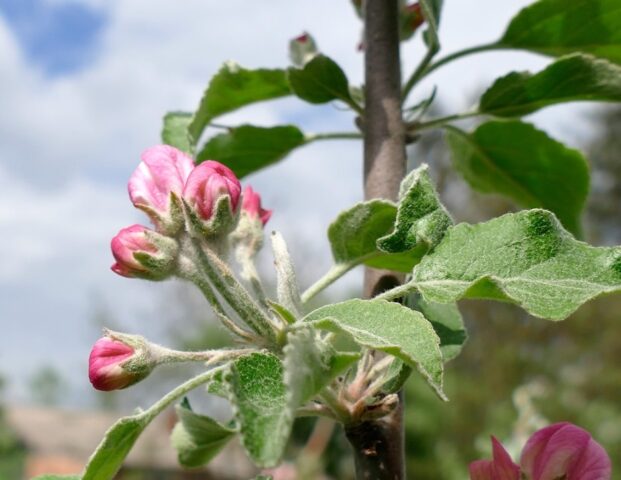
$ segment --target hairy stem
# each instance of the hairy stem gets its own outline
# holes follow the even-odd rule
[[[255,302],[246,290],[237,280],[226,264],[221,260],[212,252],[202,246],[198,240],[193,239],[192,242],[199,265],[216,288],[233,309],[237,312],[244,322],[257,333],[269,341],[274,342],[276,337],[272,324],[267,316]]]
[[[302,303],[306,303],[350,270],[354,266],[349,264],[339,264],[331,267],[329,271],[306,290],[305,290],[301,296]]]

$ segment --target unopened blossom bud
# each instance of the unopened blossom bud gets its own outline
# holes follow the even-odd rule
[[[228,232],[235,222],[237,216],[241,190],[240,182],[232,171],[227,167],[216,161],[205,161],[197,166],[188,177],[183,194],[183,198],[189,208],[191,217],[199,222],[204,230],[210,234]]]
[[[95,390],[110,391],[125,388],[134,384],[145,378],[152,371],[154,364],[146,347],[146,342],[142,337],[121,335],[121,338],[108,334],[96,342],[91,351],[89,359],[89,379]]]
[[[272,210],[263,209],[261,205],[261,200],[260,195],[253,190],[251,186],[246,186],[243,192],[242,201],[242,213],[248,214],[248,218],[261,220],[262,225],[266,225],[272,214]]]
[[[305,32],[289,41],[289,55],[293,64],[298,67],[302,67],[311,60],[318,54],[318,49],[314,39],[309,33]]]
[[[179,207],[173,199],[181,197],[186,180],[195,166],[193,160],[181,151],[173,147],[165,145],[158,145],[144,151],[141,156],[141,162],[130,178],[128,185],[128,189],[131,201],[138,208],[146,212],[154,223],[158,231],[174,234],[183,223],[183,217]]]
[[[169,276],[173,271],[178,248],[175,240],[160,234],[143,226],[137,224],[121,229],[111,242],[111,250],[116,261],[111,268],[114,272],[122,276],[143,278],[153,280],[160,280]]]

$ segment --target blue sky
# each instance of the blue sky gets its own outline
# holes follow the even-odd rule
[[[7,20],[12,31],[18,40],[28,61],[38,66],[49,76],[68,74],[87,67],[89,63],[94,61],[99,50],[97,44],[106,23],[106,15],[102,10],[78,3],[55,4],[40,0],[0,0],[0,11]]]
[[[99,335],[93,321],[97,304],[105,305],[117,327],[159,340],[173,327],[158,317],[158,307],[174,286],[124,279],[110,273],[109,239],[124,225],[146,221],[127,200],[126,183],[144,149],[159,142],[162,115],[169,110],[193,110],[208,80],[224,61],[232,59],[247,67],[286,66],[288,40],[306,30],[314,34],[321,49],[344,66],[353,84],[362,82],[362,57],[356,50],[361,28],[347,0],[304,2],[277,0],[269,2],[185,0],[179,3],[168,0],[0,0],[0,82],[3,107],[0,111],[0,317],[4,329],[0,339],[0,373],[10,376],[10,397],[16,400],[25,398],[27,378],[41,365],[54,364],[70,380],[69,402],[79,403],[91,391],[85,373],[89,348]],[[352,141],[317,144],[298,150],[284,162],[248,179],[275,211],[269,227],[282,231],[289,242],[303,282],[309,282],[329,267],[328,246],[323,233],[328,223],[342,210],[361,198],[361,144]],[[466,108],[473,92],[512,69],[539,69],[547,60],[531,55],[490,53],[447,67],[425,81],[413,103],[427,95],[436,84],[445,107],[452,112]],[[497,39],[507,21],[528,0],[447,0],[441,33],[447,52]],[[222,123],[253,123],[261,125],[296,123],[309,132],[352,129],[350,114],[332,105],[314,107],[292,98],[256,105],[222,118]],[[577,110],[552,109],[531,118],[559,137],[576,145],[585,134]],[[411,71],[424,48],[416,40],[404,47],[404,71]],[[360,275],[354,272],[340,284],[358,285]]]

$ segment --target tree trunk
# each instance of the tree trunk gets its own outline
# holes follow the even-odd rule
[[[364,136],[364,199],[381,198],[397,201],[400,183],[406,172],[405,132],[401,109],[401,79],[399,49],[398,0],[365,0],[365,114],[362,120]],[[400,395],[399,406],[388,416],[378,420],[368,421],[347,427],[346,434],[354,450],[356,473],[358,480],[405,480],[403,417],[403,396]],[[401,275],[392,272],[367,268],[365,272],[364,287],[364,296],[370,298],[401,283],[403,279]]]

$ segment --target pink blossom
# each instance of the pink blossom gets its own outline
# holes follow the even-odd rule
[[[260,195],[253,190],[251,186],[246,186],[243,192],[242,211],[246,212],[250,218],[258,218],[264,226],[268,221],[272,214],[272,210],[263,209],[261,206],[261,200]]]
[[[107,337],[103,337],[96,342],[91,351],[89,359],[89,379],[95,389],[105,391],[109,391],[124,388],[134,383],[138,380],[132,373],[124,369],[122,365],[134,355],[134,349],[124,343]]]
[[[111,268],[114,272],[122,276],[129,277],[141,277],[149,273],[148,269],[144,266],[136,259],[135,254],[140,253],[156,254],[158,251],[157,247],[147,239],[145,232],[150,230],[146,227],[137,224],[121,229],[111,242],[111,247],[113,255],[116,261]]]
[[[527,479],[538,480],[554,480],[558,478],[566,478],[566,480],[608,480],[611,476],[611,462],[603,447],[594,440],[587,431],[566,422],[551,425],[540,430],[530,437],[523,450],[520,463],[522,471]]]
[[[504,448],[496,439],[492,436],[493,452],[493,460],[489,461],[484,460],[476,461],[470,464],[470,480],[556,480],[560,479],[569,480],[611,480],[611,462],[603,447],[594,440],[587,431],[566,422],[551,425],[534,433],[530,438],[523,449],[520,461],[520,466],[515,465]]]
[[[171,192],[181,196],[186,180],[194,168],[194,161],[181,151],[173,147],[165,145],[158,145],[145,150],[141,156],[141,162],[130,178],[128,185],[129,196],[133,204],[147,213],[158,228],[164,228],[173,221],[170,216],[170,202]]]
[[[224,195],[228,195],[231,203],[232,213],[236,212],[241,192],[241,186],[239,181],[233,172],[227,167],[216,161],[205,161],[197,166],[188,177],[183,194],[184,198],[188,202],[190,206],[194,207],[200,218],[204,220],[210,220],[214,212],[217,200]]]
[[[471,480],[519,480],[520,470],[518,466],[513,461],[500,442],[494,437],[492,437],[493,455],[493,460],[480,460],[471,463],[469,468]]]

